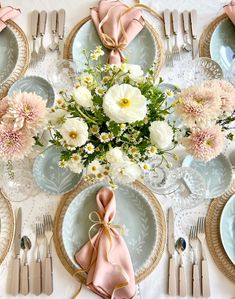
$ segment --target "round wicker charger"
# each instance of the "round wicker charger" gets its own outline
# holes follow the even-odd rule
[[[155,76],[156,78],[159,74],[161,69],[164,63],[165,55],[163,43],[161,38],[158,32],[151,26],[149,22],[145,20],[145,24],[148,29],[151,33],[154,39],[156,47],[155,62],[154,60],[155,66]],[[72,48],[74,39],[77,33],[84,24],[91,19],[90,15],[79,22],[71,31],[67,39],[66,40],[65,44],[63,57],[66,59],[73,59],[72,54]],[[161,16],[157,14],[160,21],[162,22],[162,18]]]
[[[210,59],[210,43],[212,35],[218,24],[223,20],[227,18],[227,16],[228,15],[224,14],[222,15],[221,15],[212,21],[203,32],[200,38],[199,45],[199,55],[202,57],[209,57]]]
[[[220,197],[214,199],[211,203],[207,214],[206,221],[206,236],[208,247],[213,258],[217,266],[223,274],[235,284],[235,266],[228,257],[224,249],[220,236],[220,219],[223,209],[225,205],[229,199],[235,192],[235,180],[234,180],[229,190],[225,194]]]
[[[139,271],[135,278],[137,284],[144,279],[155,269],[160,260],[162,256],[166,241],[166,225],[163,211],[160,204],[151,191],[140,182],[137,181],[132,184],[135,189],[140,191],[148,200],[153,210],[156,220],[157,231],[158,233],[156,242],[155,247],[151,256],[150,266]],[[77,271],[77,269],[74,265],[69,259],[64,247],[62,236],[62,230],[63,220],[67,209],[69,205],[73,200],[76,196],[79,193],[90,185],[88,182],[82,181],[77,187],[76,189],[64,195],[62,198],[56,213],[54,221],[54,235],[53,233],[54,242],[58,257],[67,271],[73,276]],[[85,283],[85,280],[81,282]]]

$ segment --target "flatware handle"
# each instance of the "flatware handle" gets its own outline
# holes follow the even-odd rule
[[[33,265],[33,271],[32,288],[32,293],[38,296],[39,295],[41,294],[42,290],[42,273],[41,260],[40,262],[36,261]]]
[[[58,35],[60,39],[63,39],[64,35],[65,18],[65,11],[64,9],[60,9],[58,13]]]
[[[184,12],[183,10],[183,22],[184,32],[187,33],[189,32],[189,11],[185,10]]]
[[[52,33],[56,33],[57,27],[57,12],[55,9],[53,12],[52,10],[51,17],[51,29]]]
[[[19,283],[20,281],[20,259],[18,258],[14,258],[12,261],[12,271],[10,287],[9,291],[11,295],[15,296],[19,293],[20,287]]]
[[[38,26],[39,16],[39,12],[36,10],[35,9],[32,13],[31,25],[32,31],[32,36],[35,40],[38,34]]]
[[[195,39],[197,36],[197,12],[194,8],[191,12],[191,25],[192,31],[192,35]]]
[[[173,28],[173,32],[176,34],[178,34],[178,28],[179,18],[179,14],[177,10],[173,10],[172,13]]]
[[[180,266],[179,269],[179,296],[184,297],[186,296],[186,282],[185,271],[183,266]]]
[[[163,14],[164,20],[164,24],[166,38],[167,36],[169,39],[170,35],[170,11],[171,10],[168,9],[164,10]]]
[[[29,266],[27,265],[22,265],[21,268],[20,285],[20,293],[23,295],[28,295],[29,291]]]
[[[168,290],[168,294],[171,296],[176,296],[176,274],[175,261],[173,257],[172,256],[169,260],[169,273]]]
[[[40,12],[39,23],[39,34],[42,36],[44,36],[45,32],[47,18],[47,14],[46,11],[42,11]]]
[[[52,263],[52,259],[51,257],[47,257],[45,261],[45,294],[47,295],[51,295],[53,292],[53,274]]]
[[[210,289],[209,278],[208,267],[207,260],[202,260],[202,293],[203,297],[210,297]]]
[[[194,264],[193,267],[193,297],[198,298],[199,298],[201,294],[200,289],[200,283],[199,268],[197,264]]]

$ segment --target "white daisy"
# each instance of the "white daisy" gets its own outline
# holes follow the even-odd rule
[[[79,78],[78,78],[82,85],[88,86],[93,84],[94,80],[93,76],[92,75],[87,73],[84,73],[80,75]]]
[[[94,49],[94,53],[95,53],[99,56],[103,56],[105,54],[101,47],[102,46],[97,46],[95,50]]]
[[[95,160],[88,165],[87,170],[87,175],[91,175],[91,174],[95,175],[101,172],[102,168],[102,167],[99,161],[95,159]]]
[[[85,152],[89,154],[95,153],[94,152],[95,148],[93,144],[92,143],[88,143],[85,147]]]
[[[73,146],[75,147],[84,145],[87,142],[88,138],[88,127],[86,123],[80,120],[73,118],[69,118],[64,123],[59,131],[67,145],[71,147]]]
[[[101,142],[102,143],[106,143],[110,141],[109,134],[104,132],[100,134],[99,138]]]
[[[94,135],[98,134],[99,132],[99,127],[96,125],[92,125],[91,129],[90,127],[90,132]]]
[[[96,87],[95,92],[97,95],[102,96],[104,93],[104,89],[101,87]]]
[[[92,53],[91,53],[90,57],[93,61],[97,61],[99,57],[99,55],[94,52]]]
[[[143,163],[141,163],[141,168],[142,168],[144,172],[148,172],[150,169],[151,168],[149,164],[145,162]]]
[[[165,92],[165,96],[169,98],[170,98],[174,97],[174,93],[173,90],[169,89],[168,88]]]
[[[75,153],[72,155],[72,160],[73,160],[79,163],[80,161],[81,163],[82,158],[79,154]]]
[[[67,162],[65,160],[61,160],[62,161],[59,161],[58,165],[60,166],[58,167],[65,168],[67,166]]]
[[[147,149],[148,156],[151,157],[155,156],[157,153],[157,148],[154,146],[149,146]]]
[[[97,173],[96,176],[96,178],[100,181],[101,181],[106,177],[101,173]]]

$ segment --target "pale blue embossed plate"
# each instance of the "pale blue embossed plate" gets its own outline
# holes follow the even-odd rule
[[[151,266],[154,260],[155,253],[154,249],[159,240],[160,234],[157,227],[157,217],[154,211],[153,204],[137,187],[137,189],[132,186],[120,185],[115,191],[117,207],[117,212],[113,224],[121,224],[125,229],[125,233],[124,238],[128,247],[131,256],[134,269],[136,275]],[[62,225],[62,239],[65,250],[70,261],[74,267],[79,268],[74,258],[74,254],[89,240],[88,231],[92,224],[88,217],[92,211],[97,211],[96,196],[101,187],[105,186],[105,183],[96,183],[84,189],[71,201],[66,210]]]
[[[232,179],[232,168],[231,164],[227,158],[221,153],[219,156],[212,160],[206,163],[206,162],[195,160],[190,156],[186,156],[182,164],[183,167],[190,167],[196,170],[201,174],[204,179],[206,183],[206,198],[211,199],[222,195],[229,187],[231,183]]]
[[[213,32],[210,43],[210,50],[211,58],[217,62],[221,67],[225,74],[230,68],[234,57],[235,49],[235,27],[231,21],[227,18],[227,19],[221,21]]]
[[[17,40],[14,34],[11,29],[6,27],[3,31],[0,32],[0,84],[2,84],[10,75],[14,69],[16,65],[18,57],[18,45]]]
[[[143,29],[128,46],[123,52],[124,55],[127,59],[129,64],[136,64],[140,65],[145,72],[151,67],[155,60],[157,52],[153,35],[147,27],[144,27]],[[94,50],[97,45],[102,45],[98,35],[96,29],[91,20],[88,20],[80,29],[75,36],[72,47],[72,55],[73,59],[77,64],[80,71],[84,68],[84,64],[87,62],[82,50],[85,49],[89,51]],[[104,48],[105,54],[101,59],[102,64],[107,63],[108,54],[108,50]]]
[[[27,76],[17,81],[13,84],[9,90],[8,95],[11,96],[16,92],[30,92],[35,93],[40,96],[45,100],[47,101],[47,107],[52,107],[54,103],[55,96],[54,91],[51,85],[48,81],[41,77],[37,76]]]
[[[224,248],[230,260],[235,264],[235,193],[228,201],[224,207],[224,208],[221,215],[220,222],[220,230],[221,240]]]
[[[59,167],[58,163],[60,159],[60,150],[53,146],[50,146],[42,153],[35,159],[33,167],[33,175],[36,182],[44,191],[50,194],[63,194],[68,192],[75,188],[82,178],[82,174],[76,174],[72,172],[68,169]]]

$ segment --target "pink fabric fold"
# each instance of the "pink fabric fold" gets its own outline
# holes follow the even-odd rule
[[[20,9],[16,9],[10,6],[5,6],[7,7],[0,7],[0,32],[7,26],[6,21],[10,19],[12,19],[21,14],[21,13]]]
[[[109,237],[105,228],[101,225],[99,230],[96,235],[75,254],[75,258],[78,263],[87,273],[87,287],[95,293],[104,298],[111,298],[113,294],[116,299],[129,299],[134,297],[135,293],[135,278],[132,264],[128,249],[123,239],[115,227],[109,226],[112,234],[112,246],[111,246]],[[114,218],[116,211],[116,202],[114,192],[108,188],[102,188],[97,194],[96,200],[98,206],[98,210],[101,220],[108,224],[111,224]],[[118,289],[113,293],[115,286],[128,281],[128,285]]]
[[[102,43],[107,48],[111,50],[109,56],[108,63],[113,64],[119,64],[125,61],[122,51],[138,34],[142,30],[144,26],[144,20],[141,14],[141,10],[139,8],[135,8],[125,13],[128,8],[129,7],[119,1],[105,0],[101,0],[98,5],[98,6],[91,9],[91,17],[95,26]],[[105,35],[109,36],[106,40]],[[121,29],[123,24],[123,30]]]
[[[224,6],[224,11],[227,15],[234,25],[235,25],[235,1],[230,1],[232,2]]]

